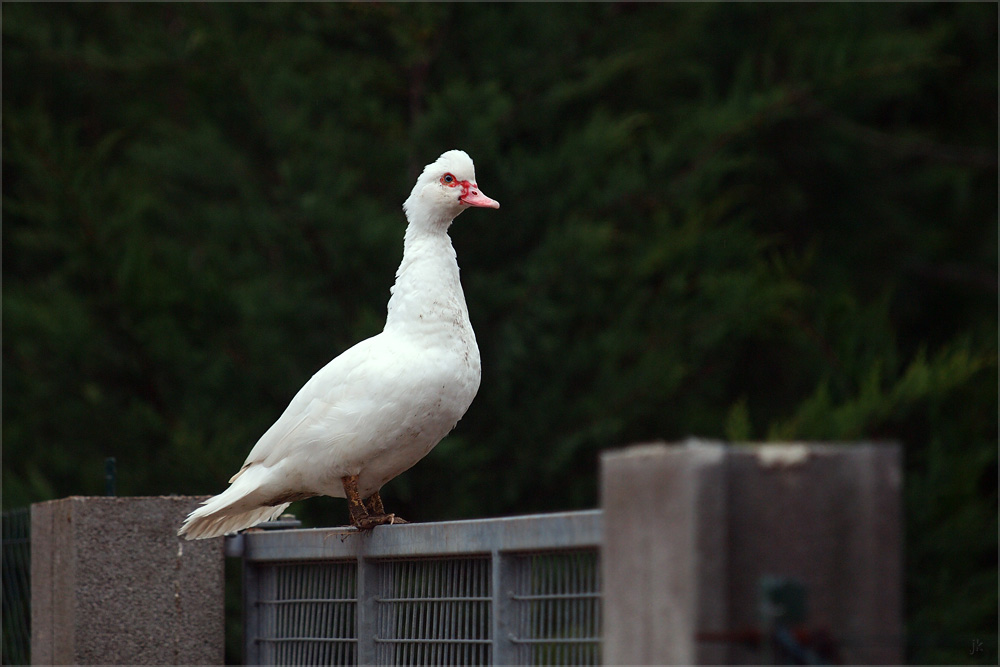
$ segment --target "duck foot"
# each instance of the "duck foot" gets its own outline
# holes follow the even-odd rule
[[[393,514],[384,514],[380,515],[369,515],[360,519],[354,525],[360,530],[370,530],[379,525],[389,525],[407,523],[404,519],[397,517]]]
[[[364,505],[367,512],[370,515],[378,516],[386,514],[379,492],[377,491],[364,501]]]
[[[377,491],[364,502],[357,491],[357,475],[343,477],[342,482],[348,502],[351,525],[361,530],[370,530],[376,526],[408,523],[405,520],[392,514],[385,513],[381,499]]]

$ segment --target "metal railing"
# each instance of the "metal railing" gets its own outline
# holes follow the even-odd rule
[[[226,540],[229,555],[242,555],[244,564],[245,664],[596,664],[600,662],[601,620],[599,547],[602,534],[601,511],[590,511],[496,519],[390,526],[363,533],[347,528],[249,532]]]
[[[2,512],[2,519],[2,612],[2,652],[0,656],[0,664],[27,664],[30,654],[30,507]]]

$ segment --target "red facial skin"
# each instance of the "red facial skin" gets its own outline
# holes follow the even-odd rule
[[[448,187],[461,187],[461,193],[459,200],[463,203],[472,206],[499,208],[499,203],[482,194],[478,189],[478,185],[467,180],[460,181],[449,172],[442,176],[440,183]]]
[[[461,197],[466,197],[469,193],[470,189],[477,187],[476,184],[471,183],[467,180],[459,181],[452,174],[448,173],[441,177],[442,184],[448,187],[462,187],[462,193]],[[450,177],[451,181],[447,181]]]

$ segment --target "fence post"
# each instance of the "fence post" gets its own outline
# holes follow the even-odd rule
[[[376,642],[378,605],[377,599],[382,593],[379,589],[380,585],[379,574],[380,563],[359,554],[357,558],[357,608],[356,612],[357,634],[357,664],[362,665],[372,665],[377,664],[377,646]]]
[[[509,665],[518,664],[515,644],[511,640],[512,631],[511,626],[515,621],[515,617],[512,598],[513,590],[513,570],[510,556],[497,549],[492,552],[492,579],[491,584],[493,601],[491,613],[492,629],[492,663],[496,665]]]
[[[243,663],[249,665],[264,664],[262,657],[263,647],[258,640],[262,634],[262,610],[259,601],[263,595],[260,568],[243,559],[242,568],[243,579],[242,584],[243,643],[244,647]],[[242,534],[235,539],[242,539]]]
[[[31,566],[32,604],[32,664],[222,664],[224,657],[223,540],[186,541],[175,534],[183,519],[203,498],[185,497],[73,497],[32,505]]]
[[[902,659],[901,485],[900,452],[898,446],[862,444],[729,446],[691,441],[682,446],[642,445],[602,455],[601,490],[605,526],[602,565],[604,588],[604,660],[606,664],[686,664],[759,663],[775,637],[772,624],[762,617],[767,591],[774,591],[775,582],[790,582],[784,591],[805,592],[800,617],[790,622],[804,639],[802,650],[834,652],[833,659],[850,664],[898,664]]]

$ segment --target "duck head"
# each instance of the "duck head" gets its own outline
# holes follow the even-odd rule
[[[471,207],[500,208],[500,203],[482,193],[476,181],[473,160],[462,150],[451,150],[444,153],[434,162],[425,167],[409,196],[402,206],[410,220],[424,219],[429,221],[449,223],[463,211]]]

